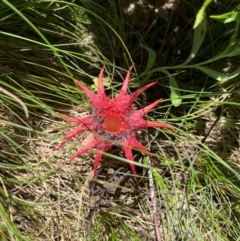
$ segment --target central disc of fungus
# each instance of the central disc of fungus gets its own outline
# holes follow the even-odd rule
[[[115,116],[109,116],[111,115],[107,116],[106,117],[103,124],[105,129],[108,131],[112,132],[116,132],[120,131],[121,123],[121,119]]]

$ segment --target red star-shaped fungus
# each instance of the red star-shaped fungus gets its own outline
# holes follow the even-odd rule
[[[141,129],[148,127],[153,127],[166,128],[174,130],[172,126],[162,123],[144,120],[143,116],[160,103],[162,99],[160,99],[141,109],[137,110],[133,109],[132,105],[135,100],[143,91],[156,84],[156,81],[148,84],[142,88],[137,90],[133,94],[128,95],[127,90],[130,79],[131,71],[134,65],[132,65],[127,74],[122,87],[118,96],[112,99],[108,98],[105,93],[103,83],[103,75],[105,66],[101,69],[98,80],[98,92],[96,93],[91,92],[88,88],[75,79],[76,84],[84,91],[92,103],[92,114],[89,116],[78,118],[61,115],[62,118],[68,121],[78,124],[79,126],[68,134],[61,143],[55,150],[59,149],[68,141],[84,131],[88,131],[92,133],[87,138],[86,145],[82,147],[71,157],[70,162],[71,162],[78,156],[93,148],[97,150],[94,162],[94,176],[96,176],[98,166],[103,152],[107,151],[112,145],[120,145],[124,151],[125,155],[128,160],[133,174],[137,174],[133,162],[132,148],[138,149],[145,153],[150,154],[144,146],[137,141],[136,136],[136,132]]]

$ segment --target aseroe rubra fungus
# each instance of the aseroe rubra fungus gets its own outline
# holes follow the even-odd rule
[[[113,99],[108,98],[105,93],[103,83],[103,79],[104,67],[101,69],[98,80],[98,92],[94,93],[88,89],[85,85],[76,80],[76,84],[84,91],[92,103],[92,114],[88,116],[79,118],[75,117],[69,117],[64,115],[60,115],[64,120],[75,123],[79,125],[76,129],[72,130],[55,149],[56,150],[60,149],[67,141],[85,131],[89,131],[90,133],[84,146],[82,146],[70,159],[70,163],[78,156],[86,152],[91,149],[97,149],[94,164],[94,176],[96,176],[98,166],[102,157],[102,153],[108,150],[113,145],[117,145],[121,146],[129,163],[133,174],[137,174],[133,162],[132,148],[137,149],[145,153],[150,154],[147,150],[136,138],[136,132],[141,129],[148,127],[152,127],[167,128],[173,130],[175,129],[167,124],[143,119],[143,116],[161,102],[162,98],[141,109],[137,110],[133,109],[132,105],[135,100],[143,91],[156,84],[156,82],[150,83],[134,92],[130,96],[127,92],[128,85],[130,80],[131,71],[134,65],[132,65],[127,74],[119,94]]]

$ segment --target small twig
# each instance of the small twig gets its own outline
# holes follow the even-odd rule
[[[161,241],[162,239],[159,227],[160,227],[159,222],[159,220],[157,216],[157,207],[155,193],[155,188],[153,178],[152,169],[150,168],[148,172],[149,179],[149,183],[150,195],[152,207],[152,216],[154,224],[155,230],[156,239],[157,241]],[[150,159],[151,158],[147,157],[148,164],[150,165],[151,163]]]
[[[222,111],[221,109],[221,114],[219,115],[211,126],[208,131],[203,138],[202,137],[201,143],[204,144],[206,140],[215,126],[219,120],[221,116],[222,112]],[[195,163],[197,156],[200,151],[199,148],[198,148],[195,153],[192,159],[192,162],[188,169],[190,170],[190,169],[193,165]]]
[[[1,87],[0,88],[0,92],[1,92],[6,95],[12,98],[21,105],[24,111],[26,119],[29,119],[29,115],[27,107],[24,102],[15,95],[11,93],[5,89]]]
[[[149,168],[148,173],[149,179],[149,183],[150,195],[152,207],[152,218],[154,225],[155,231],[156,241],[162,241],[162,236],[160,232],[160,224],[159,219],[157,213],[157,207],[156,200],[155,189],[152,170],[153,169]],[[151,165],[151,161],[149,156],[147,156],[147,162],[150,167]],[[149,144],[149,134],[147,130],[148,135],[147,136],[147,140]],[[146,99],[144,99],[145,101],[146,103]]]

